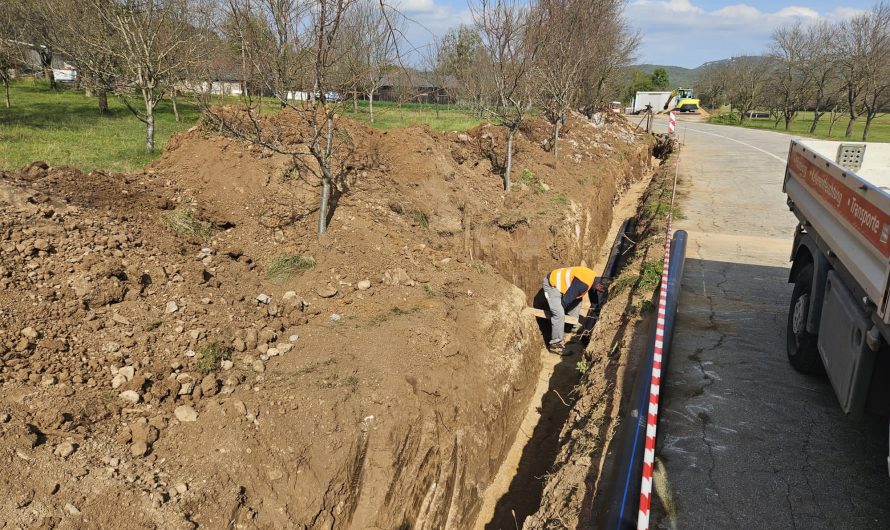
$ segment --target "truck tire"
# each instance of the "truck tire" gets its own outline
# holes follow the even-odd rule
[[[811,297],[814,268],[812,264],[808,264],[801,269],[795,278],[795,284],[792,294],[788,315],[787,332],[787,353],[791,366],[799,372],[807,374],[821,374],[825,372],[817,346],[817,336],[806,331],[806,324]]]

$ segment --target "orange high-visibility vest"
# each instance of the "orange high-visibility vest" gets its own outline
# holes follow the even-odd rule
[[[558,289],[561,293],[565,294],[574,279],[577,278],[590,287],[592,287],[596,276],[594,271],[586,267],[576,266],[557,269],[553,270],[549,276],[549,281],[552,286]]]

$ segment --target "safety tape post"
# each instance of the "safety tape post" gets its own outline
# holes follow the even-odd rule
[[[678,154],[669,211],[668,209],[663,268],[660,287],[654,346],[646,428],[645,448],[644,450],[640,498],[637,525],[638,530],[647,530],[649,526],[650,511],[652,495],[654,464],[659,402],[665,346],[664,342],[667,305],[668,281],[671,253],[672,215],[676,193],[676,186],[679,169],[679,156]]]

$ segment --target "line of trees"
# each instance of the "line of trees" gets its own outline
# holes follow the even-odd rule
[[[437,42],[435,68],[456,99],[470,102],[480,118],[488,119],[507,130],[507,140],[501,168],[505,190],[510,191],[511,183],[513,139],[532,108],[539,109],[552,125],[551,152],[558,157],[560,131],[572,110],[579,110],[589,116],[602,109],[621,92],[621,73],[632,61],[639,43],[639,36],[628,29],[622,17],[624,0],[540,0],[530,3],[517,0],[481,0],[472,7],[473,25],[456,27]]]
[[[813,133],[828,113],[830,134],[841,117],[846,117],[845,138],[852,138],[855,124],[864,117],[863,141],[867,141],[874,119],[890,109],[890,24],[890,5],[882,0],[870,9],[847,20],[832,22],[823,21],[808,25],[797,23],[780,27],[773,32],[769,51],[761,56],[742,56],[706,67],[696,85],[705,106],[716,107],[728,104],[738,112],[740,122],[744,123],[755,109],[767,109],[778,127],[781,123],[787,131],[802,110],[813,112],[808,131]]]
[[[320,187],[318,232],[323,234],[332,215],[330,206],[347,187],[349,164],[343,162],[351,144],[337,117],[350,102],[357,111],[358,99],[366,99],[370,120],[374,120],[374,102],[386,79],[412,79],[422,62],[426,87],[462,103],[479,117],[505,129],[507,142],[491,155],[507,191],[511,189],[514,137],[534,108],[552,123],[551,151],[557,157],[561,129],[573,109],[592,115],[621,93],[622,71],[631,61],[640,40],[621,18],[625,0],[471,0],[472,23],[454,28],[426,49],[417,50],[405,37],[410,21],[386,0],[7,0],[11,7],[0,10],[0,75],[5,82],[23,43],[41,53],[41,64],[52,84],[52,54],[61,55],[77,66],[80,87],[97,97],[99,112],[107,112],[109,97],[117,97],[146,128],[145,149],[154,151],[154,116],[161,98],[171,98],[174,112],[177,92],[190,92],[200,102],[209,121],[227,133],[291,157],[296,172],[314,180]],[[223,75],[239,80],[240,104],[221,107],[210,91]],[[297,127],[284,127],[259,115],[270,103],[292,113]],[[294,142],[294,130],[300,130],[300,142]]]

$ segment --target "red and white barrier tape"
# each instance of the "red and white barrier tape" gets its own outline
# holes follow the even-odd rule
[[[675,133],[676,126],[677,120],[676,113],[675,111],[671,111],[669,115],[668,132],[671,135]]]
[[[645,447],[643,455],[643,467],[637,529],[642,530],[648,529],[649,522],[652,488],[659,399],[664,347],[664,343],[668,273],[670,263],[671,223],[671,217],[669,213],[665,250],[664,264],[662,273],[657,316],[652,370],[647,419]]]
[[[660,287],[651,379],[644,454],[639,507],[637,526],[638,530],[648,530],[652,495],[653,476],[659,401],[663,362],[668,280],[671,255],[672,214],[676,191],[677,176],[679,172],[679,156],[678,156],[670,206],[668,212],[663,267]],[[675,122],[674,112],[671,112],[671,124]],[[673,126],[669,129],[673,132]]]

